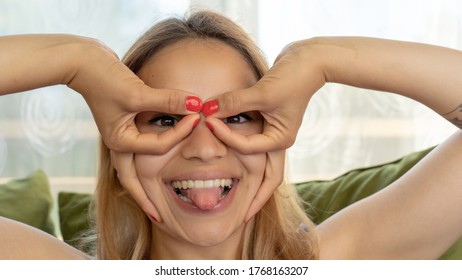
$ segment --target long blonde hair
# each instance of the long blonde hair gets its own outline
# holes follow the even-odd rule
[[[108,149],[101,140],[100,159],[100,169],[95,199],[97,243],[96,253],[98,258],[107,259],[149,259],[151,244],[151,223],[144,213],[121,185],[114,170]],[[242,243],[242,259],[313,259],[318,257],[317,242],[312,223],[307,217],[301,205],[293,185],[282,184],[251,222],[247,224]],[[146,61],[161,49],[182,40],[189,39],[205,40],[209,39],[218,40],[227,44],[235,49],[243,56],[254,71],[256,76],[259,80],[268,69],[265,59],[257,46],[244,30],[226,17],[210,11],[201,11],[192,13],[183,19],[172,18],[159,22],[140,37],[127,53],[123,61],[133,72],[137,73]]]

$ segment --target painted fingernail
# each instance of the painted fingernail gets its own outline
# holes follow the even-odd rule
[[[213,132],[214,130],[214,128],[212,124],[206,121],[205,122],[206,124],[209,129]]]
[[[199,116],[199,119],[198,117],[196,121],[195,119],[195,122],[193,124],[193,128],[194,128],[198,125],[201,118]]]
[[[186,107],[187,110],[195,112],[200,112],[202,108],[202,102],[198,97],[194,96],[188,96],[186,99],[185,103]]]
[[[205,116],[209,116],[217,112],[218,110],[218,101],[216,100],[212,100],[207,102],[203,105],[202,112]]]
[[[156,218],[152,215],[149,215],[151,219],[155,222],[158,222]]]

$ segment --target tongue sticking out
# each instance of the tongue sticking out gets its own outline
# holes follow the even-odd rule
[[[202,210],[210,210],[215,208],[221,198],[222,192],[222,188],[218,187],[214,187],[212,188],[192,188],[187,190],[185,194],[192,202],[196,207]]]

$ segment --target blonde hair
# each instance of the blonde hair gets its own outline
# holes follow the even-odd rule
[[[99,259],[149,259],[151,244],[151,223],[144,213],[121,185],[114,170],[108,149],[101,140],[100,168],[95,200],[96,211],[98,219],[96,220],[97,244],[96,254]],[[251,222],[247,224],[242,243],[242,259],[313,259],[318,257],[317,242],[312,223],[306,215],[301,205],[294,186],[286,184],[282,184]],[[183,19],[172,18],[159,22],[150,29],[133,45],[124,58],[124,62],[133,72],[137,73],[146,61],[161,49],[185,39],[210,40],[218,40],[236,49],[246,60],[259,80],[269,68],[264,57],[251,38],[235,23],[223,16],[209,11],[199,11],[191,14]]]

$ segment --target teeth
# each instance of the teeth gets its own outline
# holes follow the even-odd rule
[[[212,180],[190,180],[172,181],[172,183],[171,183],[173,187],[178,189],[199,188],[206,188],[231,186],[232,184],[232,179],[216,179]]]

